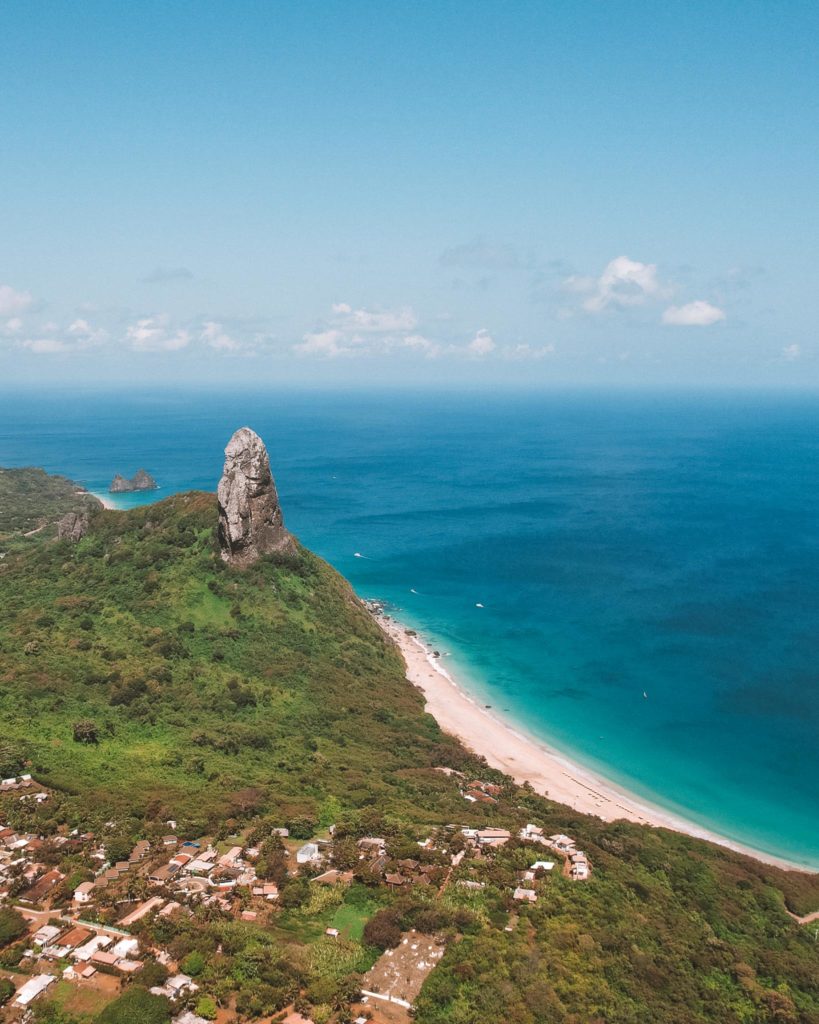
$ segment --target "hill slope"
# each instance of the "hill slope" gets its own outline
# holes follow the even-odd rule
[[[79,485],[65,477],[47,474],[40,468],[27,467],[15,469],[0,468],[0,540],[51,526],[66,512],[82,512],[103,507],[100,502]]]
[[[529,820],[576,837],[595,867],[587,885],[554,877],[535,906],[513,906],[510,893],[537,851],[512,842],[494,858],[476,859],[460,870],[485,883],[480,891],[450,886],[442,902],[468,912],[461,941],[453,943],[420,992],[417,1019],[422,1024],[479,1024],[490,1019],[525,1024],[608,1022],[819,1022],[819,955],[811,934],[795,925],[785,910],[804,912],[819,907],[818,877],[782,871],[685,836],[624,823],[606,824],[551,803],[485,768],[423,712],[422,697],[405,681],[401,659],[337,573],[303,548],[291,559],[266,558],[242,573],[224,567],[214,545],[216,510],[213,496],[191,492],[149,507],[94,515],[88,535],[77,544],[47,540],[10,553],[0,565],[0,763],[3,776],[27,768],[57,791],[53,800],[25,812],[29,828],[64,822],[93,828],[114,817],[128,842],[174,817],[184,835],[211,834],[227,821],[294,823],[303,834],[336,820],[353,837],[377,830],[406,849],[437,824],[498,825],[516,831]],[[501,785],[497,805],[465,804],[455,779],[435,770],[442,766],[480,773]],[[406,898],[380,889],[378,900],[395,900],[396,911],[412,921]],[[433,906],[435,893],[413,892],[411,903]],[[24,814],[16,800],[7,813]]]

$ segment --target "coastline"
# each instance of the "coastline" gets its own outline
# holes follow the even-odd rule
[[[623,819],[649,826],[666,828],[717,844],[782,869],[813,873],[810,868],[730,839],[638,797],[599,774],[580,765],[543,742],[523,734],[512,723],[483,707],[449,675],[423,639],[398,620],[379,609],[372,612],[378,624],[397,645],[405,661],[407,679],[424,692],[427,710],[445,731],[459,738],[468,748],[484,756],[489,764],[511,776],[519,784],[527,781],[539,792],[582,813],[597,816],[606,821]]]
[[[118,506],[108,497],[97,492],[90,491],[86,492],[90,494],[99,501],[100,501],[104,509],[109,510],[120,510]]]

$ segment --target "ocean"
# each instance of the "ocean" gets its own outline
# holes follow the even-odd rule
[[[289,393],[163,393],[0,394],[0,466],[40,465],[103,492],[115,472],[130,475],[142,465],[159,480],[160,492],[117,499],[127,506],[193,488],[216,489],[226,442],[235,428],[249,424],[266,440],[288,528],[347,577],[362,596],[386,600],[398,615],[432,639],[461,683],[518,725],[648,800],[745,844],[819,869],[819,398],[807,395],[543,393],[539,394]]]

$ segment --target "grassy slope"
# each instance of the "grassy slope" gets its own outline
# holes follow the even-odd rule
[[[421,698],[404,680],[401,662],[339,576],[307,551],[291,565],[265,561],[244,574],[226,570],[213,551],[213,496],[193,493],[128,513],[101,513],[80,545],[44,541],[0,562],[0,722],[6,759],[23,744],[36,773],[63,792],[34,813],[90,824],[112,816],[160,822],[173,815],[187,832],[204,831],[231,816],[273,815],[282,822],[305,813],[326,822],[352,814],[393,830],[450,821],[502,824],[514,828],[530,819],[577,836],[597,870],[588,886],[554,878],[537,906],[523,911],[518,928],[505,933],[505,901],[528,851],[511,848],[483,868],[488,888],[476,895],[452,888],[446,900],[468,902],[484,925],[451,948],[418,1000],[420,1024],[478,1024],[489,1019],[541,1022],[819,1022],[819,956],[811,934],[790,922],[783,905],[802,911],[819,907],[819,879],[777,870],[681,835],[583,817],[509,785],[498,807],[467,806],[435,765],[464,765],[466,754],[423,713]],[[81,718],[94,720],[101,740],[96,746],[74,743],[71,725]]]
[[[265,562],[238,576],[224,569],[214,550],[215,501],[210,495],[188,494],[143,509],[97,516],[91,533],[79,544],[51,543],[7,559],[0,569],[0,715],[6,734],[27,742],[36,775],[106,813],[125,809],[154,818],[174,817],[212,823],[252,808],[317,813],[333,794],[346,806],[378,803],[400,811],[419,810],[414,785],[400,774],[430,767],[458,749],[422,711],[421,698],[404,682],[401,662],[343,580],[307,551],[291,567]],[[72,723],[93,719],[101,742],[90,746],[72,741]]]

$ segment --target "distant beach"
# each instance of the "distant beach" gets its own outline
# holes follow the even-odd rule
[[[407,667],[407,679],[423,691],[429,711],[444,730],[457,737],[474,752],[485,757],[489,764],[507,773],[520,784],[527,781],[539,792],[584,814],[595,815],[606,821],[624,819],[644,825],[667,828],[718,844],[784,869],[806,871],[806,867],[739,843],[637,798],[621,787],[568,759],[565,755],[518,731],[515,726],[479,704],[445,669],[431,647],[413,630],[391,616],[377,612],[376,621],[401,650]]]
[[[111,498],[98,492],[90,491],[88,493],[100,501],[104,508],[110,510],[119,510],[119,506],[117,506]]]

